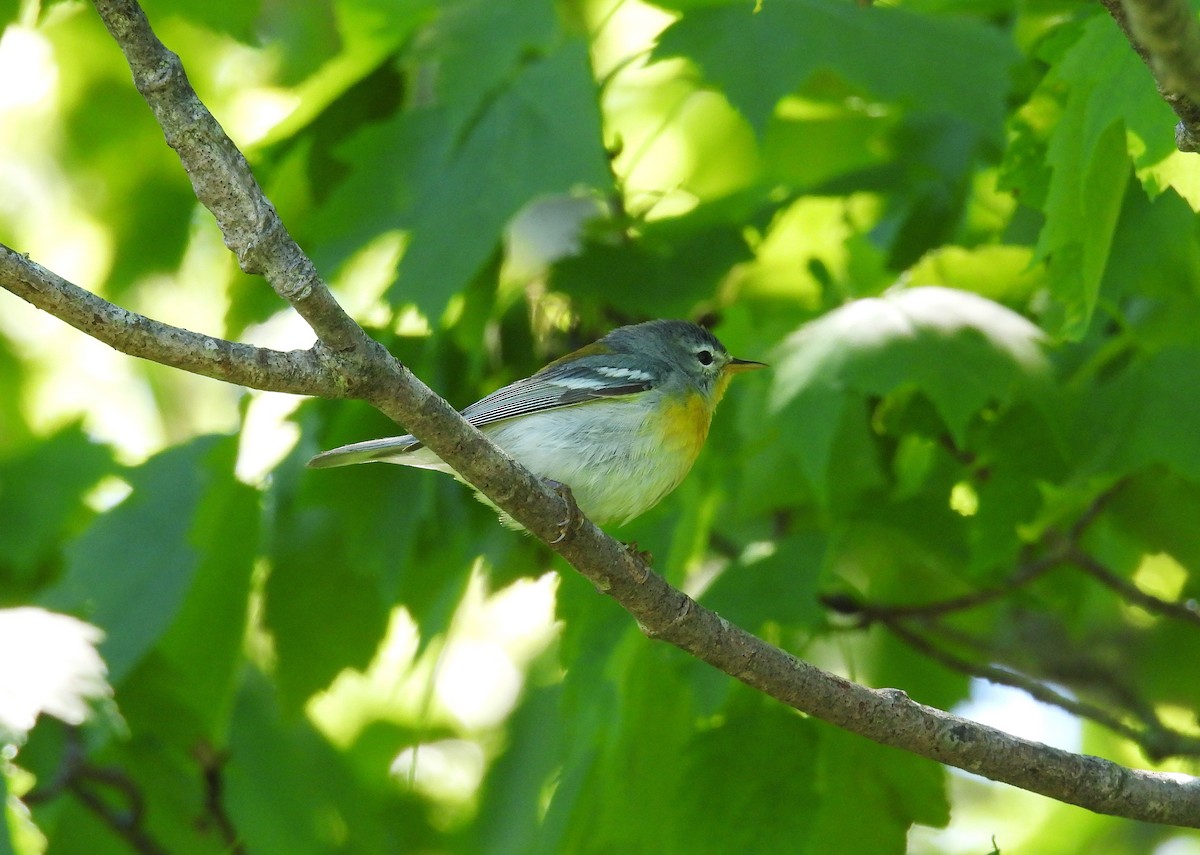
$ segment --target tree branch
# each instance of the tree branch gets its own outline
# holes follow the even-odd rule
[[[632,614],[649,637],[665,640],[788,705],[876,741],[1102,813],[1187,826],[1200,826],[1200,782],[1188,777],[1133,770],[1099,758],[1078,755],[1021,739],[912,701],[895,689],[872,690],[812,666],[736,627],[667,584],[634,553],[583,518],[569,515],[571,505],[500,451],[369,338],[337,306],[311,264],[288,235],[254,181],[245,162],[189,88],[178,59],[155,39],[141,10],[130,0],[93,0],[111,33],[125,52],[136,81],[186,168],[199,197],[215,214],[228,242],[246,270],[261,271],[280,295],[296,306],[332,351],[330,366],[342,372],[348,394],[362,397],[402,423],[488,497]]]
[[[282,299],[290,303],[334,352],[371,352],[373,343],[335,300],[316,271],[315,266],[288,233],[272,204],[266,199],[243,155],[192,89],[179,57],[165,47],[153,32],[142,9],[135,0],[96,0],[95,6],[103,22],[123,52],[133,74],[134,83],[153,112],[171,148],[175,150],[188,175],[197,199],[215,216],[226,243],[247,273],[262,275]]]
[[[1141,607],[1150,613],[1172,618],[1196,625],[1200,625],[1200,606],[1193,599],[1181,602],[1168,601],[1143,591],[1132,583],[1120,577],[1095,558],[1081,549],[1075,548],[1069,552],[1067,559],[1075,564],[1083,571],[1113,591],[1125,601]]]
[[[339,398],[347,396],[343,382],[313,351],[278,351],[237,343],[165,324],[117,306],[67,281],[0,243],[0,286],[88,335],[123,353],[219,380],[261,390]]]
[[[1176,132],[1176,145],[1183,152],[1200,152],[1200,25],[1186,0],[1101,0],[1134,48],[1151,69],[1161,95],[1180,119]]]
[[[898,638],[914,650],[952,671],[1021,690],[1042,703],[1057,707],[1075,716],[1093,721],[1136,744],[1153,760],[1160,761],[1170,757],[1200,757],[1200,740],[1166,727],[1150,708],[1138,716],[1142,726],[1134,726],[1105,707],[1072,698],[1033,678],[1006,667],[972,662],[937,646],[928,638],[910,628],[900,619],[881,615],[877,618]]]

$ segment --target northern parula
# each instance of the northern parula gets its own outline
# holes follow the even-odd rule
[[[696,459],[709,431],[712,415],[733,374],[764,367],[763,363],[733,358],[711,331],[686,321],[656,320],[615,329],[598,341],[557,359],[529,377],[507,385],[461,411],[464,418],[487,434],[490,440],[538,476],[570,486],[579,509],[597,524],[630,520],[654,506],[680,483]],[[454,473],[452,469],[411,435],[363,441],[330,450],[313,457],[308,466],[318,468],[379,461]]]

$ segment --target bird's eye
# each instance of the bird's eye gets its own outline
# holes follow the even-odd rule
[[[701,364],[706,366],[712,364],[714,358],[712,352],[708,350],[701,350],[696,353],[697,358]]]

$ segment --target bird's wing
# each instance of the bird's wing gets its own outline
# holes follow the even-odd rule
[[[576,405],[590,401],[637,394],[652,389],[664,368],[654,360],[636,359],[628,354],[608,352],[601,347],[593,345],[550,364],[532,376],[499,389],[462,411],[463,417],[477,427],[532,413]],[[325,468],[395,458],[423,448],[423,444],[410,435],[368,440],[325,451],[309,460],[308,467]]]
[[[646,367],[632,365],[630,356],[623,354],[593,353],[553,363],[532,376],[501,388],[462,411],[463,416],[477,427],[536,412],[575,405],[599,399],[633,395],[652,389],[658,377],[657,364]]]

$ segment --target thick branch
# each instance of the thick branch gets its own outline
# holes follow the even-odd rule
[[[322,337],[337,350],[337,343],[360,354],[350,393],[360,395],[403,424],[486,495],[628,610],[651,637],[663,639],[787,704],[869,738],[1102,813],[1200,827],[1200,783],[1194,779],[1128,769],[1117,764],[1032,743],[913,702],[897,690],[871,690],[803,662],[732,625],[667,584],[636,555],[585,519],[574,517],[564,529],[562,521],[571,506],[547,486],[494,447],[448,405],[376,346],[357,343],[339,311],[331,307],[324,287],[276,219],[240,155],[224,137],[188,87],[178,60],[154,38],[140,9],[131,0],[94,0],[108,27],[125,52],[137,81],[206,204],[216,212],[228,242],[249,269],[261,269],[269,279],[297,266],[302,287],[293,301]],[[293,292],[287,284],[271,281],[285,298]]]
[[[583,573],[633,614],[648,635],[670,642],[749,685],[793,707],[875,741],[1101,813],[1200,828],[1200,781],[1191,777],[1134,770],[1100,758],[1075,754],[1023,739],[910,700],[901,690],[872,690],[819,669],[759,639],[698,604],[645,568],[624,549],[610,558],[628,569],[616,574],[607,563],[598,566],[589,551],[605,546],[594,539],[590,524],[561,551]]]
[[[345,397],[345,383],[311,351],[280,352],[212,337],[170,325],[127,311],[65,280],[0,243],[0,286],[88,335],[124,353],[208,377],[256,389],[335,398]]]
[[[1176,144],[1181,151],[1200,152],[1200,26],[1187,0],[1102,0],[1136,51],[1149,66],[1164,99],[1180,119],[1176,132]]]
[[[199,200],[215,216],[226,243],[247,273],[261,274],[281,297],[293,305],[330,349],[340,352],[373,350],[371,341],[337,303],[318,274],[314,265],[288,233],[272,204],[265,198],[244,157],[191,88],[179,57],[168,49],[156,38],[140,6],[133,0],[95,0],[96,7],[104,23],[124,53],[133,74],[134,83],[151,108],[163,130],[168,144],[176,151]]]

